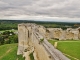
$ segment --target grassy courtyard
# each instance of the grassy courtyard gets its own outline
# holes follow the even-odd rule
[[[61,51],[63,54],[64,52],[64,56],[65,55],[71,59],[72,60],[80,60],[80,41],[59,41],[53,40],[49,40],[49,41],[53,46],[55,42],[58,42],[57,47],[57,49]]]
[[[1,45],[0,48],[0,60],[24,60],[24,59],[20,54],[18,57],[17,52],[17,44],[4,44],[6,45]]]

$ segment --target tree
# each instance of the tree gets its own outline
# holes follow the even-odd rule
[[[17,43],[18,42],[18,38],[17,35],[11,35],[13,36],[9,36],[9,39],[10,43]]]

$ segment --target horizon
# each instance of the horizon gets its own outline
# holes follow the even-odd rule
[[[48,22],[55,23],[53,22],[65,23],[80,23],[80,22],[76,22],[64,21],[58,21],[54,20],[56,21],[51,20],[53,21],[49,21],[39,20],[15,20],[11,19],[13,20],[7,19],[0,19],[0,21],[25,21],[36,22]]]

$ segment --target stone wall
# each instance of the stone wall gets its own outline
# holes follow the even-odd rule
[[[35,32],[35,30],[37,30],[32,27],[34,25],[30,26],[30,24],[19,24],[18,27],[18,37],[19,41],[18,44],[18,48],[17,55],[18,55],[22,54],[23,56],[24,58],[25,56],[25,60],[30,60],[30,56],[29,58],[30,53],[34,52],[33,53],[34,55],[34,59],[37,60],[51,60],[49,57],[49,55],[46,51],[44,47],[40,44],[39,45],[39,41],[38,38],[34,35],[33,31]],[[31,29],[33,28],[33,30]],[[40,27],[40,29],[41,29],[41,28]],[[42,30],[43,30],[43,29],[42,28]]]
[[[47,28],[48,31],[49,29],[49,34],[48,32],[49,36],[48,37],[52,39],[65,40],[80,40],[80,35],[79,28],[74,29],[70,28],[67,28],[67,30],[63,30],[60,28]],[[45,34],[45,36],[46,36],[46,35]],[[51,35],[51,36],[50,37],[50,35]]]
[[[46,30],[47,29],[42,26],[39,26],[35,24],[31,24],[29,23],[27,24],[19,24],[18,27],[18,40],[19,38],[18,43],[18,48],[17,55],[18,55],[22,54],[23,56],[24,58],[25,56],[25,60],[30,60],[30,55],[29,57],[30,53],[33,53],[34,59],[35,60],[61,60],[59,59],[64,60],[71,60],[66,57],[59,51],[53,47],[54,46],[50,44],[46,39],[46,38],[50,37],[48,38],[53,37],[60,38],[61,37],[61,33],[62,33],[61,29],[59,30],[58,31],[59,32],[54,32],[58,30],[55,29],[53,33],[52,33],[52,36],[48,34],[51,34],[50,32],[52,31]],[[47,32],[47,36],[46,34]],[[41,40],[42,39],[44,40]]]

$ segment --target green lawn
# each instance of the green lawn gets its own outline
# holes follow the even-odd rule
[[[65,54],[68,54],[65,56],[70,55],[68,57],[72,60],[77,60],[75,58],[79,59],[80,60],[80,41],[57,41],[58,43],[57,49],[58,49]],[[50,43],[54,45],[55,40],[49,40]]]
[[[17,44],[4,44],[6,45],[1,45],[0,48],[0,60],[24,60],[24,58],[20,55],[21,56],[17,56]]]

